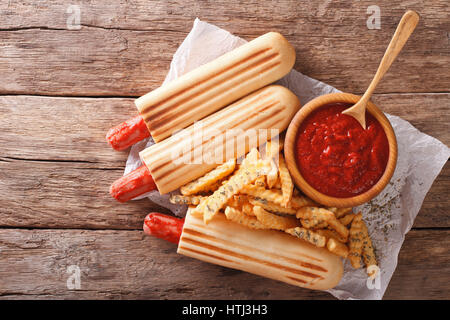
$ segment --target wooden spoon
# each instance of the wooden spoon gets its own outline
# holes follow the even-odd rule
[[[403,16],[385,53],[383,57],[376,73],[372,81],[361,99],[351,107],[343,111],[342,113],[354,117],[361,125],[366,130],[365,116],[365,112],[367,104],[378,83],[387,71],[399,53],[419,22],[419,15],[414,11],[408,10]]]

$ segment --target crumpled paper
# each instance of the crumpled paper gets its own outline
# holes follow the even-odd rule
[[[408,122],[396,116],[387,115],[395,131],[398,144],[398,164],[389,185],[373,200],[356,208],[356,212],[360,210],[368,227],[380,266],[379,279],[369,280],[364,269],[353,269],[347,259],[344,266],[344,275],[338,286],[327,291],[339,299],[382,299],[386,289],[397,265],[398,255],[406,233],[410,230],[423,202],[425,196],[450,155],[450,149],[438,140],[419,131]],[[247,42],[214,25],[201,21],[197,17],[192,29],[174,55],[164,84],[199,66],[208,62]],[[277,83],[288,88],[296,94],[303,105],[317,96],[339,91],[331,86],[306,76],[294,70]],[[147,197],[152,201],[170,210],[178,216],[184,216],[187,206],[172,205],[168,200],[170,195],[160,195],[157,190],[141,196],[135,199]],[[131,149],[126,165],[124,175],[142,165],[138,153],[155,142],[150,138],[134,145]]]

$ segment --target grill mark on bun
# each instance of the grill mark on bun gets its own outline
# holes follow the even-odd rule
[[[267,261],[246,255],[231,251],[232,250],[225,249],[198,241],[185,236],[184,235],[182,241],[205,249],[210,250],[229,256],[236,258],[245,260],[261,264],[278,269],[306,277],[314,279],[318,278],[322,279],[324,278],[320,275],[286,266],[281,265],[273,262]],[[225,240],[218,240],[223,242]],[[235,245],[233,242],[233,246]]]
[[[172,161],[170,158],[163,162],[151,168],[152,175],[156,176],[160,179],[165,177],[169,175],[178,168],[173,168],[172,170],[168,170],[164,172],[160,173],[159,172],[164,170],[168,165],[171,165]],[[255,108],[255,112],[248,117],[254,116],[257,114],[267,111],[267,110],[276,106],[277,102],[273,103],[261,108]],[[258,123],[262,123],[270,119],[276,115],[280,110],[275,109],[263,117],[258,119],[259,121]],[[241,123],[248,121],[248,119],[241,119],[240,121],[234,124],[234,125],[227,129],[228,130],[236,129]],[[195,144],[195,148],[200,148],[200,145],[202,146],[202,151],[204,146],[212,141],[212,139],[204,141],[202,140],[201,144]],[[192,154],[194,147],[191,143],[191,147],[187,154]],[[173,180],[169,180],[165,183],[172,181]],[[258,127],[257,124],[253,127]],[[271,123],[276,123],[275,121]]]
[[[172,93],[171,95],[155,104],[146,107],[142,109],[142,113],[148,115],[148,119],[155,118],[159,116],[164,113],[164,109],[172,107],[172,105],[164,106],[164,104],[168,103],[180,96],[208,82],[213,80],[221,75],[226,72],[232,70],[249,61],[262,55],[272,48],[266,48],[261,50],[260,50],[249,56],[226,68],[215,74],[211,77],[208,77],[200,81],[177,92]],[[237,70],[231,74],[224,80],[228,80],[229,78],[234,76],[237,72],[242,72],[242,70]],[[212,87],[209,85],[203,92]],[[195,95],[191,94],[188,98]],[[271,55],[278,55],[278,53],[274,53],[276,54]],[[178,105],[182,102],[177,102]],[[185,101],[186,99],[181,100]]]
[[[298,265],[318,271],[324,272],[328,272],[328,270],[318,265],[300,260],[284,256],[279,255],[274,253],[268,254],[275,259],[282,259],[294,264],[298,264]],[[205,238],[213,241],[218,239],[212,236],[206,235],[192,229],[189,229],[185,227],[182,232],[193,236],[197,236]],[[250,249],[256,251],[262,252],[265,254],[268,252],[264,252],[262,250],[255,248],[239,244],[233,244],[246,249]],[[322,261],[318,259],[304,254],[299,254],[307,258],[313,260]]]
[[[216,259],[228,262],[232,262],[232,261],[218,256],[207,253],[206,253],[189,248],[181,246],[178,248],[184,250],[188,251],[201,255],[203,255]]]
[[[184,121],[183,117],[180,118],[176,111],[180,104],[184,104],[193,99],[200,97],[201,100],[192,107],[192,112],[201,109],[202,105],[210,99],[206,97],[201,99],[202,95],[206,94],[210,90],[219,86],[225,86],[217,96],[229,94],[230,91],[233,91],[242,86],[245,86],[247,82],[252,80],[257,75],[263,75],[277,66],[281,64],[281,61],[275,61],[261,70],[255,70],[259,67],[274,60],[279,57],[279,53],[277,52],[256,61],[242,70],[238,70],[215,84],[213,80],[222,74],[234,68],[234,67],[228,68],[215,75],[211,78],[202,81],[170,96],[157,104],[151,105],[141,110],[141,115],[151,131],[153,131],[153,135],[157,135],[165,131],[165,127],[173,128]],[[240,81],[238,85],[227,84],[235,78],[237,73],[248,73]],[[207,86],[198,92],[188,93],[192,90],[206,83]],[[189,94],[180,101],[172,101],[185,93]],[[263,54],[271,48],[260,51],[260,54]],[[247,62],[248,60],[240,62],[242,63]],[[207,84],[208,81],[213,83]]]

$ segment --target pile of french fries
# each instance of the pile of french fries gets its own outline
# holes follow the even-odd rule
[[[240,165],[235,159],[231,159],[198,179],[187,184],[180,189],[181,195],[174,195],[169,199],[172,203],[196,206],[190,213],[202,218],[206,224],[217,214],[224,214],[227,219],[253,229],[272,229],[284,232],[319,247],[324,247],[334,254],[348,259],[354,268],[361,268],[361,259],[366,267],[377,264],[372,243],[361,213],[354,214],[351,208],[344,208],[324,207],[316,203],[302,194],[295,188],[282,154],[283,143],[266,142],[264,159],[255,147],[247,155]]]

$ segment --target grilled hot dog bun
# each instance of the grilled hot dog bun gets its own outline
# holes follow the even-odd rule
[[[257,136],[258,144],[265,143],[270,137],[270,129],[280,132],[286,129],[293,117],[300,107],[300,103],[297,97],[285,87],[274,85],[270,85],[241,99],[229,106],[213,114],[180,132],[162,141],[151,146],[140,152],[140,158],[147,167],[160,193],[164,194],[174,190],[203,175],[220,164],[220,162],[209,163],[203,160],[194,160],[197,151],[202,155],[223,155],[222,162],[245,155],[251,148],[258,146],[245,143],[246,136]],[[265,129],[269,129],[269,135]]]
[[[269,32],[225,54],[214,60],[187,73],[173,81],[146,94],[134,101],[136,106],[155,142],[159,142],[166,138],[179,129],[184,128],[240,98],[281,78],[289,72],[295,63],[295,50],[281,34],[274,32]]]
[[[343,264],[340,258],[324,248],[318,248],[306,242],[279,231],[273,230],[254,230],[230,221],[222,214],[217,214],[208,225],[204,224],[202,219],[190,214],[191,207],[187,213],[177,252],[184,255],[215,264],[248,272],[301,287],[319,290],[326,290],[332,288],[338,284],[343,274]]]

